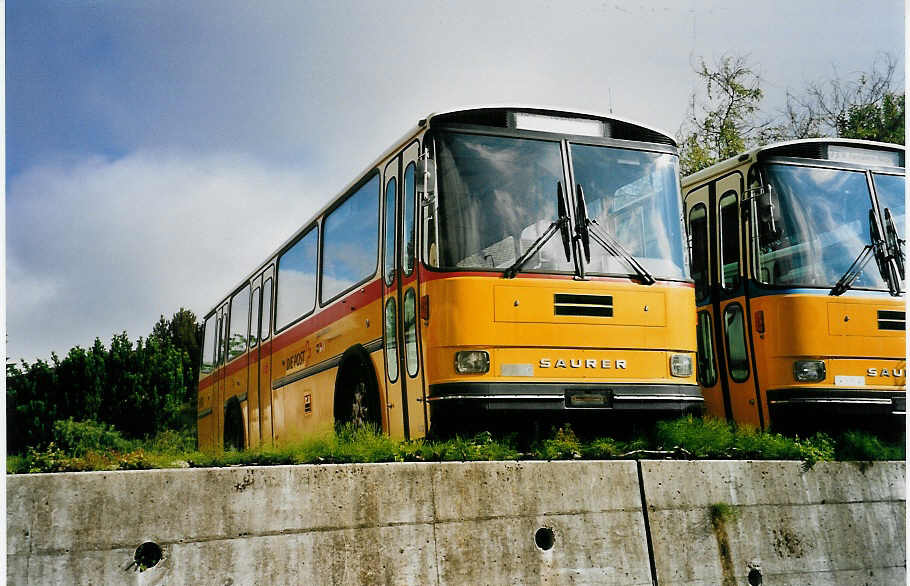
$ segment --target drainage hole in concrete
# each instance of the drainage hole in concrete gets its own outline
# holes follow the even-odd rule
[[[555,542],[555,536],[553,530],[548,527],[540,527],[535,534],[535,542],[538,548],[545,551],[550,550],[553,546]]]
[[[163,556],[163,552],[161,547],[157,543],[149,541],[143,543],[135,549],[134,560],[139,571],[143,571],[157,565],[161,560]]]

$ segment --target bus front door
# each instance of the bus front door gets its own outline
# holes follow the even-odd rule
[[[744,181],[741,173],[735,172],[718,179],[713,185],[717,230],[718,286],[714,288],[716,314],[717,354],[725,356],[726,388],[728,393],[729,409],[734,421],[759,428],[764,428],[764,420],[757,397],[754,374],[751,370],[751,352],[749,326],[746,296],[746,283],[743,259],[747,258],[747,239],[743,228],[741,198]]]
[[[416,164],[419,154],[419,143],[414,142],[386,166],[384,177],[383,206],[383,354],[385,363],[386,411],[389,433],[407,438],[424,436],[427,430],[427,415],[419,335],[419,287],[417,265],[417,218]]]

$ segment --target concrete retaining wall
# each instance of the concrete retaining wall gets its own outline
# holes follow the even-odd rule
[[[654,584],[748,584],[750,565],[764,576],[764,584],[904,584],[905,569],[904,463],[818,464],[808,472],[791,462],[599,462],[510,462],[295,466],[7,476],[7,582],[11,584],[259,584]],[[163,561],[142,573],[132,562],[136,547],[149,540],[163,546]]]
[[[786,585],[821,584],[906,584],[905,522],[905,467],[903,463],[819,463],[806,471],[800,462],[756,462],[642,461],[641,467],[658,581],[662,585],[694,585],[747,584],[751,567],[762,574],[763,584]]]

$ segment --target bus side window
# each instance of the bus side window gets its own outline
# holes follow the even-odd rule
[[[739,286],[740,278],[739,215],[737,193],[729,191],[720,199],[721,263],[722,271],[721,275],[722,285],[725,289],[734,289]]]
[[[261,291],[259,287],[258,287],[253,290],[251,302],[250,322],[250,347],[252,348],[258,345],[259,341],[260,325],[260,305]]]
[[[404,329],[403,333],[405,345],[405,360],[407,371],[409,376],[413,377],[417,375],[419,364],[417,342],[417,330],[416,326],[417,318],[417,309],[415,288],[408,288],[404,296],[403,305],[403,315]]]
[[[415,165],[412,161],[405,169],[403,185],[403,235],[401,252],[402,256],[402,269],[405,276],[410,276],[413,271],[415,260],[415,244],[416,240],[415,225],[415,200],[416,196],[415,173]]]
[[[288,325],[313,312],[316,304],[317,257],[318,231],[314,225],[305,234],[279,257],[277,269],[276,320],[275,329],[279,331]],[[271,293],[269,285],[269,299]]]
[[[262,310],[261,331],[260,338],[264,341],[270,337],[271,331],[272,314],[271,310],[272,304],[272,279],[270,278],[263,283],[262,304]],[[313,297],[315,298],[315,293]]]
[[[731,303],[726,308],[723,315],[724,319],[724,328],[728,359],[728,365],[731,378],[736,382],[744,382],[749,376],[748,354],[746,344],[743,311],[739,303]]]
[[[216,319],[215,313],[205,320],[205,327],[202,360],[200,371],[203,374],[211,373],[214,369],[215,357]]]
[[[243,354],[247,349],[248,344],[249,326],[250,288],[248,286],[232,298],[231,303],[230,337],[228,345],[228,361],[229,361]]]
[[[224,363],[225,333],[225,317],[223,313],[219,316],[218,323],[218,333],[216,357],[216,364],[220,366]]]
[[[717,371],[714,357],[712,333],[711,315],[709,311],[702,311],[698,313],[697,334],[697,378],[699,383],[704,387],[712,387],[717,381]]]
[[[328,213],[323,224],[322,258],[320,280],[320,296],[322,304],[327,304],[376,274],[378,262],[379,230],[380,179],[378,173],[374,173],[370,179]]]
[[[384,247],[383,266],[384,282],[388,287],[392,284],[395,278],[396,223],[397,207],[396,196],[397,192],[396,181],[395,177],[391,177],[387,183],[385,199],[385,224]]]
[[[385,305],[384,318],[385,346],[386,368],[387,375],[390,383],[396,382],[398,378],[398,367],[399,363],[398,352],[397,329],[397,313],[395,299],[394,297],[389,297]]]
[[[693,207],[689,217],[690,232],[692,240],[691,258],[692,274],[695,284],[696,301],[699,301],[707,297],[709,290],[709,283],[708,258],[709,254],[708,241],[707,209],[704,204],[700,203]]]

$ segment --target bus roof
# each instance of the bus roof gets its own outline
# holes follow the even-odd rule
[[[801,139],[779,142],[753,148],[739,155],[732,157],[689,175],[682,179],[683,189],[695,183],[699,183],[710,177],[720,174],[732,168],[737,167],[748,161],[754,162],[761,156],[774,154],[770,151],[794,151],[798,147],[804,145],[818,145],[823,144],[853,146],[868,148],[873,148],[896,151],[903,151],[905,146],[896,144],[856,139],[829,137]]]
[[[652,141],[668,144],[676,147],[677,143],[672,135],[664,130],[611,114],[582,110],[570,110],[557,107],[535,106],[512,104],[500,104],[496,105],[468,106],[432,113],[418,122],[418,128],[428,123],[432,126],[434,120],[446,121],[451,120],[467,119],[473,116],[478,117],[494,118],[498,115],[504,115],[509,112],[517,112],[538,114],[546,116],[584,118],[601,120],[639,129],[654,136]],[[635,140],[643,140],[641,137]]]
[[[583,118],[592,118],[620,125],[625,132],[623,138],[632,130],[641,130],[641,137],[629,136],[629,140],[644,140],[677,146],[674,138],[664,131],[620,117],[591,112],[571,110],[549,107],[513,105],[488,105],[482,106],[463,107],[432,113],[423,118],[362,170],[315,213],[310,216],[297,230],[266,257],[264,261],[233,287],[218,302],[202,315],[203,319],[211,315],[219,307],[260,272],[287,247],[313,225],[315,221],[337,202],[338,198],[345,194],[355,186],[384,160],[410,142],[429,127],[433,126],[434,121],[443,122],[469,119],[473,116],[480,118],[494,116],[501,113],[504,117],[507,112],[520,112],[556,116]]]

